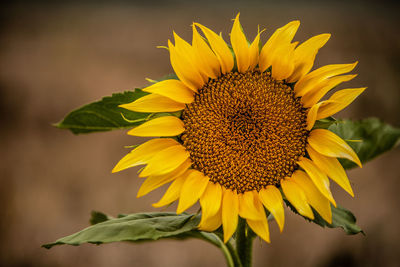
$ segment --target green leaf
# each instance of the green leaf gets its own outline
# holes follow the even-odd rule
[[[332,224],[327,223],[315,210],[313,210],[315,218],[314,221],[316,223],[323,227],[336,228],[341,227],[348,235],[352,235],[360,233],[364,234],[364,233],[360,227],[356,224],[356,218],[353,213],[348,210],[344,208],[339,206],[335,207],[331,205],[332,213]]]
[[[334,228],[342,228],[347,235],[352,235],[360,233],[365,234],[362,230],[356,223],[356,218],[353,213],[346,209],[338,205],[335,207],[331,205],[332,213],[332,223],[330,224],[323,219],[314,209],[312,209],[314,214],[314,221],[308,218],[299,214],[290,202],[285,199],[286,205],[295,213],[301,216],[307,220],[323,227]]]
[[[196,229],[201,217],[194,215],[182,214],[154,212],[155,213],[139,213],[128,215],[118,218],[113,218],[93,225],[86,228],[81,231],[48,244],[42,246],[46,248],[50,248],[56,245],[66,244],[73,245],[79,245],[85,243],[99,244],[122,241],[132,241],[132,242],[157,240],[163,238],[177,238],[181,239],[195,236]],[[91,221],[96,222],[100,214],[95,214],[96,219]]]
[[[151,114],[149,113],[144,113],[134,112],[118,107],[119,105],[132,102],[137,99],[148,94],[139,89],[135,89],[134,91],[127,91],[123,93],[116,93],[109,97],[105,97],[101,100],[84,106],[75,110],[70,113],[59,123],[55,125],[56,127],[70,130],[75,134],[88,133],[128,128],[130,127],[139,125],[147,120]]]
[[[85,243],[99,244],[122,241],[135,242],[152,241],[164,238],[182,239],[191,238],[197,238],[208,242],[220,248],[225,257],[229,267],[234,267],[235,257],[231,252],[229,248],[221,239],[217,233],[211,233],[197,230],[197,226],[200,220],[200,215],[196,214],[182,214],[178,215],[170,212],[164,213],[160,212],[148,213],[138,213],[129,215],[123,214],[118,215],[118,218],[114,218],[103,213],[92,210],[90,222],[93,225],[81,231],[48,244],[42,245],[42,247],[49,249],[57,245],[67,244],[76,246]]]
[[[363,120],[355,121],[348,120],[338,121],[332,125],[327,129],[337,134],[343,139],[347,141],[350,146],[352,147],[359,157],[362,163],[364,163],[393,148],[399,144],[400,138],[400,128],[396,128],[389,125],[376,118],[368,118]],[[357,166],[355,164],[347,160],[340,159],[341,162],[344,168],[349,169]]]

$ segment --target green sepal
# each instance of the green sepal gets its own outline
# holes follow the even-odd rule
[[[338,121],[334,118],[332,117],[326,117],[328,118],[321,119],[316,121],[313,127],[313,129],[327,129],[333,124]]]
[[[357,121],[347,120],[337,121],[329,126],[327,129],[335,133],[348,143],[358,155],[362,163],[364,164],[381,154],[397,146],[400,140],[400,128],[393,127],[377,118],[369,118]],[[339,159],[345,169],[356,167],[356,164],[346,159]]]
[[[314,217],[314,222],[323,227],[333,228],[337,228],[339,227],[343,229],[348,235],[354,235],[360,233],[364,234],[365,235],[364,231],[356,224],[356,218],[352,212],[338,205],[335,207],[331,205],[332,213],[332,223],[330,224],[327,222],[313,209]]]
[[[331,204],[332,216],[332,222],[331,224],[327,222],[312,208],[314,215],[314,220],[312,220],[307,217],[300,215],[290,202],[285,199],[286,205],[295,213],[301,216],[307,220],[307,221],[312,222],[322,227],[335,228],[342,228],[346,234],[350,235],[354,235],[360,233],[364,234],[363,230],[356,224],[356,218],[352,212],[338,205],[335,207]]]

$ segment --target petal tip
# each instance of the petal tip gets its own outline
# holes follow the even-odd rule
[[[179,202],[176,212],[178,214],[179,214],[183,213],[186,209],[183,207],[181,207],[183,206],[179,204],[182,202]]]

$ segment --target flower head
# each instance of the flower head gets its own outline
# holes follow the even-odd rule
[[[281,231],[284,225],[283,195],[301,215],[314,219],[313,207],[328,223],[332,221],[331,204],[336,205],[330,189],[330,178],[353,196],[353,192],[345,172],[337,158],[346,158],[361,166],[360,160],[344,140],[328,130],[314,128],[315,121],[332,115],[349,105],[366,88],[346,89],[335,92],[328,100],[321,100],[332,88],[355,77],[346,73],[352,71],[357,63],[328,65],[311,71],[317,52],[330,39],[330,34],[321,34],[313,37],[301,44],[292,40],[301,22],[293,21],[275,31],[268,41],[259,49],[261,31],[250,43],[243,32],[237,14],[230,36],[231,47],[217,34],[201,24],[194,23],[192,45],[186,42],[174,32],[174,44],[168,41],[171,64],[178,78],[161,81],[142,89],[149,94],[121,107],[138,112],[169,112],[182,111],[179,116],[159,116],[131,130],[128,134],[136,136],[157,137],[135,148],[116,165],[113,172],[143,164],[147,164],[138,176],[146,178],[138,193],[138,198],[167,183],[171,183],[163,197],[153,207],[162,207],[179,199],[177,213],[181,213],[199,201],[202,209],[202,217],[199,228],[206,231],[214,231],[222,225],[225,243],[235,232],[239,216],[245,219],[254,232],[269,243],[269,229],[265,209],[273,215]]]

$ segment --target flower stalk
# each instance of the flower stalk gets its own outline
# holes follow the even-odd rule
[[[246,267],[251,267],[252,265],[252,250],[253,240],[255,236],[250,229],[249,229],[245,220],[241,218],[239,218],[238,226],[236,236],[236,248],[241,264],[241,266]]]

